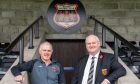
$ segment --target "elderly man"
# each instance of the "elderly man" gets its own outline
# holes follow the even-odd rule
[[[126,71],[124,67],[118,62],[113,54],[101,52],[100,47],[100,42],[98,37],[94,35],[90,35],[86,37],[85,43],[88,54],[86,55],[82,58],[81,59],[75,71],[75,73],[73,79],[72,84],[115,84],[115,81],[120,77],[125,75],[126,73]]]
[[[22,71],[27,71],[31,73],[31,83],[34,84],[65,84],[65,80],[63,71],[61,65],[55,60],[51,58],[52,56],[53,49],[51,44],[48,42],[44,42],[40,45],[39,50],[40,57],[39,59],[35,59],[16,66],[12,67],[11,71],[15,77],[15,81],[19,82],[23,81],[24,77],[21,74]]]

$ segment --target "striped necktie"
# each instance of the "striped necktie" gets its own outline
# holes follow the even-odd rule
[[[92,84],[93,80],[93,76],[94,68],[94,57],[92,57],[92,60],[89,73],[88,77],[87,84]]]

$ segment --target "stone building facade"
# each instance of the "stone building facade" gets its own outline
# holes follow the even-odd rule
[[[140,0],[81,0],[85,8],[87,16],[92,15],[93,15],[99,20],[118,33],[125,38],[130,41],[140,41]],[[47,10],[48,7],[52,0],[0,0],[0,42],[10,42],[16,38],[20,33],[28,27],[28,25],[32,23],[35,19],[41,15],[42,15],[45,17]],[[93,21],[89,20],[87,20],[84,25],[79,31],[73,33],[84,33],[89,30],[93,30]],[[52,30],[47,21],[45,18],[41,23],[41,29],[42,31],[46,31],[48,33],[58,33],[53,30]],[[107,35],[109,36],[109,32]]]

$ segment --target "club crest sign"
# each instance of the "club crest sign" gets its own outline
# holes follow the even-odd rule
[[[54,0],[50,5],[48,9],[47,15],[47,19],[52,28],[56,31],[62,33],[71,33],[77,30],[79,30],[84,23],[85,22],[86,18],[85,10],[83,6],[80,2],[81,1],[70,1],[66,0],[65,2],[65,0],[61,1],[57,0]]]
[[[63,4],[56,4],[55,8],[56,6],[56,12],[53,19],[56,24],[66,29],[67,29],[73,26],[78,24],[80,21],[80,17],[78,13],[77,12],[77,8],[78,8],[77,4],[72,4],[67,3]]]

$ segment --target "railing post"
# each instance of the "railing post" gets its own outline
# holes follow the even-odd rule
[[[102,25],[102,48],[106,48],[105,42],[106,40],[106,30]]]
[[[140,47],[140,42],[138,41],[136,41],[136,47]]]
[[[114,54],[116,57],[117,60],[118,58],[118,40],[114,35]]]
[[[22,64],[23,63],[24,55],[24,38],[23,35],[20,39],[20,46],[19,44],[20,49],[19,47],[20,51],[19,60],[19,64]]]
[[[94,32],[95,35],[99,34],[98,33],[98,22],[97,24],[96,19],[95,21]]]
[[[39,20],[35,25],[34,31],[35,37],[35,39],[38,39],[39,37]]]
[[[34,48],[33,43],[33,28],[34,27],[30,28],[29,33],[29,49],[33,49]]]

